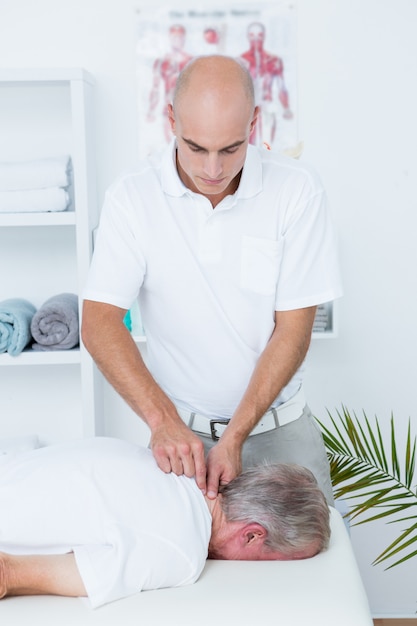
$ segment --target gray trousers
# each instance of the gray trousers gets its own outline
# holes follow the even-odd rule
[[[320,487],[324,494],[329,505],[334,506],[334,500],[328,459],[321,432],[318,425],[314,419],[307,404],[302,415],[297,419],[285,425],[278,427],[274,430],[248,437],[243,447],[242,456],[243,469],[265,462],[275,463],[279,462],[296,463],[310,469],[316,478]],[[204,444],[206,454],[216,443],[211,437],[197,433]]]

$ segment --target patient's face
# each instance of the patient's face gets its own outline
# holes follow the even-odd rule
[[[226,560],[235,560],[262,561],[278,560],[282,561],[289,560],[299,560],[314,557],[319,551],[318,545],[313,544],[290,555],[277,551],[270,551],[261,540],[255,540],[242,544],[240,537],[235,537],[219,543],[216,545],[209,545],[209,559]]]
[[[208,551],[208,558],[220,560],[246,560],[251,561],[270,560],[296,560],[309,558],[320,552],[320,545],[318,540],[312,542],[307,546],[290,554],[277,551],[273,551],[266,546],[267,532],[258,522],[227,522],[217,500],[209,502],[213,518],[212,533]]]

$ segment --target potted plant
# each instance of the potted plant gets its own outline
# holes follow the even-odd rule
[[[412,435],[409,420],[405,448],[405,454],[400,458],[393,415],[391,416],[389,444],[384,444],[378,417],[372,425],[364,412],[362,422],[344,406],[333,416],[328,410],[331,426],[327,427],[316,418],[321,428],[330,463],[331,475],[335,498],[343,498],[350,506],[349,517],[351,521],[359,519],[354,525],[386,518],[387,523],[402,524],[398,537],[374,560],[373,565],[397,558],[385,569],[389,569],[417,555],[417,491],[414,479],[416,456],[416,437]]]

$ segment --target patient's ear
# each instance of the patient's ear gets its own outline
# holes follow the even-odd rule
[[[267,536],[267,532],[265,528],[259,523],[254,522],[244,526],[242,529],[241,534],[242,543],[249,547],[254,547],[254,544],[258,544],[258,548],[262,546]]]

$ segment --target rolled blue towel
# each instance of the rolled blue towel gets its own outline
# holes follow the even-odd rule
[[[30,325],[36,310],[35,306],[25,299],[19,298],[13,298],[0,302],[0,353],[8,352],[12,356],[16,356],[20,354],[32,339],[30,329]]]
[[[78,298],[76,294],[68,293],[61,293],[50,298],[38,309],[32,319],[31,324],[31,332],[35,342],[31,348],[38,351],[65,350],[76,347],[79,343],[79,327]]]

